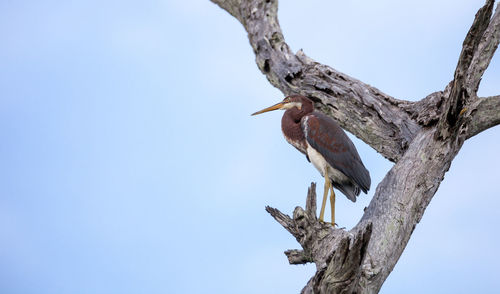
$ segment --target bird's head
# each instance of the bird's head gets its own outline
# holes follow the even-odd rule
[[[252,114],[252,116],[271,111],[280,109],[287,110],[295,108],[299,111],[309,112],[313,110],[313,102],[305,96],[297,95],[292,95],[286,97],[280,102],[271,106],[256,112]]]

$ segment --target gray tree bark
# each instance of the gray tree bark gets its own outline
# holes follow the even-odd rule
[[[303,249],[285,251],[291,265],[315,262],[317,271],[304,288],[301,293],[377,293],[397,262],[428,205],[465,140],[487,129],[500,123],[500,96],[478,98],[477,92],[481,78],[488,66],[500,41],[500,9],[498,4],[493,15],[494,0],[487,0],[484,6],[480,8],[465,39],[453,79],[443,91],[432,93],[420,101],[414,102],[396,99],[371,86],[313,60],[300,51],[294,54],[284,40],[277,18],[278,0],[211,0],[240,21],[246,30],[255,54],[258,67],[271,83],[286,95],[301,94],[314,99],[316,107],[337,120],[343,128],[357,136],[395,164],[376,189],[374,196],[358,224],[349,231],[318,222],[316,214],[315,184],[311,185],[307,196],[306,209],[296,207],[292,218],[273,208],[267,207],[267,211],[297,239]]]

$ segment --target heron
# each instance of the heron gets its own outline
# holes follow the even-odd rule
[[[335,120],[314,108],[313,100],[301,95],[293,95],[285,97],[281,102],[251,114],[252,116],[275,110],[285,110],[281,123],[282,131],[286,140],[297,149],[306,156],[307,160],[312,163],[325,179],[323,197],[319,220],[324,223],[324,215],[327,198],[330,192],[331,216],[331,224],[335,227],[335,198],[334,187],[339,190],[350,200],[354,202],[362,190],[365,194],[370,189],[371,181],[369,172],[365,167],[353,143]]]

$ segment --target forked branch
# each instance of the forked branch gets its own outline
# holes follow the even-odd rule
[[[477,13],[473,23],[463,43],[462,49],[451,86],[449,94],[445,102],[443,117],[440,121],[439,128],[439,136],[446,138],[456,131],[460,126],[456,123],[465,121],[460,116],[465,112],[467,107],[477,98],[477,92],[481,78],[487,68],[500,40],[500,32],[499,21],[500,16],[498,7],[493,19],[491,17],[495,0],[487,0],[485,4]]]
[[[266,207],[266,210],[296,238],[304,250],[289,250],[285,252],[291,264],[302,264],[308,262],[315,262],[317,270],[316,274],[309,282],[302,292],[307,293],[351,293],[361,276],[361,270],[360,265],[365,256],[366,251],[372,232],[372,225],[368,224],[361,229],[354,229],[348,232],[343,229],[335,229],[329,224],[319,222],[316,216],[316,186],[313,182],[308,190],[306,202],[306,211],[299,207],[294,210],[293,219],[274,208]]]
[[[418,102],[413,102],[396,99],[371,86],[337,71],[331,67],[316,62],[300,51],[295,55],[284,40],[277,18],[277,0],[211,0],[237,18],[245,27],[256,57],[257,65],[271,83],[286,95],[294,93],[308,96],[316,102],[316,107],[336,119],[342,127],[354,134],[390,160],[396,163],[377,187],[374,195],[361,220],[352,230],[334,229],[329,225],[318,222],[316,215],[316,197],[314,184],[309,188],[305,210],[297,206],[292,218],[269,206],[265,208],[277,221],[295,237],[303,249],[285,251],[290,264],[314,262],[317,268],[316,274],[303,289],[303,293],[373,293],[378,291],[400,257],[415,227],[420,220],[464,141],[484,130],[500,123],[500,96],[485,98],[477,98],[477,91],[481,78],[488,66],[500,41],[500,10],[497,5],[496,12],[492,15],[495,0],[488,0],[478,12],[472,26],[465,39],[453,81],[442,91],[435,92]]]

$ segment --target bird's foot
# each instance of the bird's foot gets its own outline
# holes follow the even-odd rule
[[[329,222],[326,222],[322,220],[320,220],[320,223],[327,224],[328,224],[334,227],[338,227],[338,224]]]

